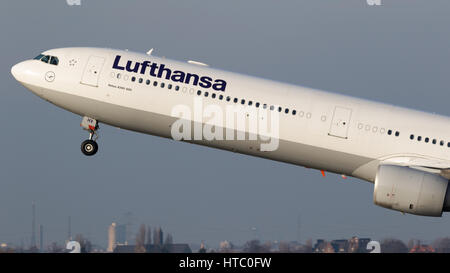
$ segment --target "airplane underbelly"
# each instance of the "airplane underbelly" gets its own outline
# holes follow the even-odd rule
[[[271,151],[262,151],[258,148],[262,145],[260,140],[250,140],[245,140],[191,140],[187,142],[260,157],[321,170],[325,170],[339,174],[352,175],[355,170],[373,160],[373,159],[343,152],[336,151],[302,143],[279,139],[278,149]],[[178,118],[174,117],[113,104],[66,93],[48,90],[44,90],[44,95],[47,100],[58,106],[81,116],[88,116],[97,120],[102,123],[125,129],[172,139],[171,132],[171,126]],[[194,123],[191,128],[194,128]]]

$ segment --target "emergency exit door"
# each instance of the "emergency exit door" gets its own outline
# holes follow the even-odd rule
[[[105,62],[105,58],[97,56],[90,56],[87,64],[83,73],[81,81],[82,84],[89,85],[94,87],[98,87],[98,84],[100,73]]]
[[[350,122],[352,110],[351,109],[337,106],[334,110],[331,126],[328,134],[331,136],[343,138],[348,138],[348,130]]]

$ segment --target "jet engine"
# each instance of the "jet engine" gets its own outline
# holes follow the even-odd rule
[[[441,217],[443,211],[450,211],[450,192],[448,185],[448,180],[438,175],[407,167],[391,165],[380,165],[375,179],[374,196],[374,203],[379,206],[407,213],[419,215]]]

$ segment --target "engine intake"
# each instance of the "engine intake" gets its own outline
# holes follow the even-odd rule
[[[448,180],[439,175],[426,172],[406,167],[391,165],[380,165],[375,179],[374,196],[374,203],[379,206],[403,212],[418,215],[441,217],[443,211],[450,211],[450,191],[448,185]]]

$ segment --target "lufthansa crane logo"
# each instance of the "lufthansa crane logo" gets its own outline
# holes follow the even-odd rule
[[[55,78],[55,73],[51,71],[50,71],[46,73],[45,76],[46,81],[51,82],[53,82]]]

